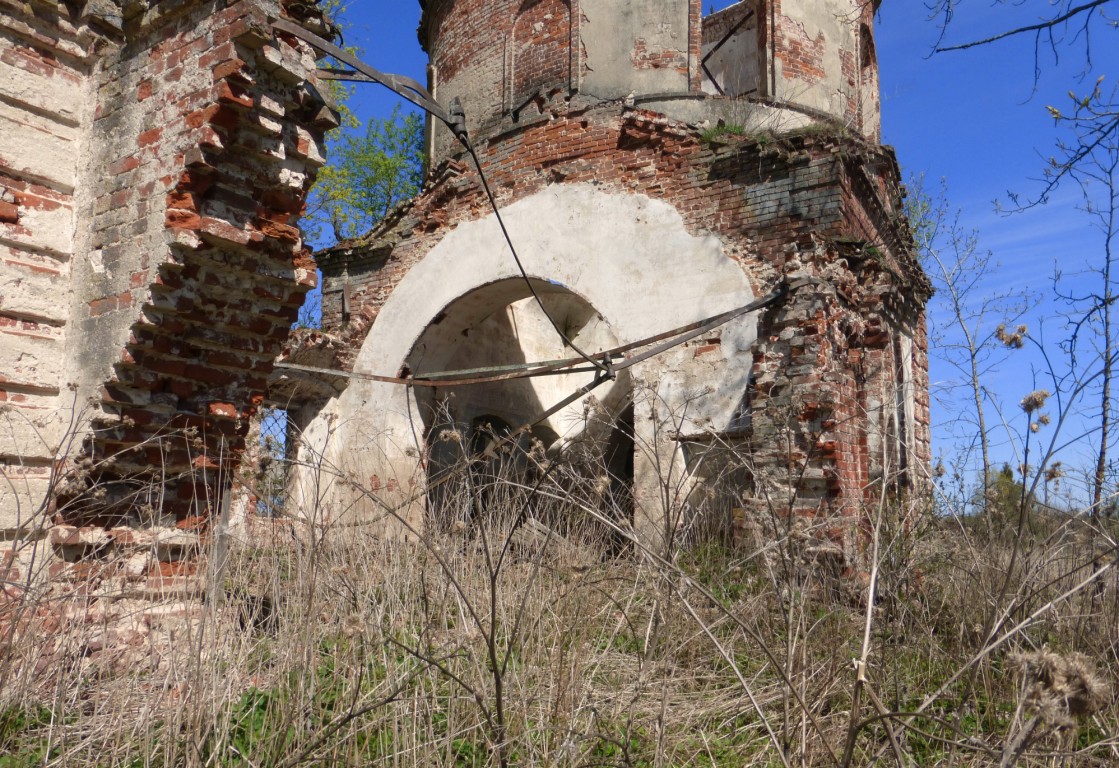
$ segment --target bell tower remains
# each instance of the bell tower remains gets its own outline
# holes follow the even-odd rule
[[[307,464],[327,463],[370,488],[378,505],[348,484],[298,474],[290,482],[295,494],[313,492],[338,519],[418,498],[448,456],[444,434],[465,435],[533,423],[532,438],[553,455],[594,437],[605,446],[601,465],[639,536],[656,543],[705,523],[733,528],[757,514],[797,515],[820,521],[812,535],[834,550],[852,546],[845,532],[864,504],[923,485],[929,457],[925,305],[931,291],[902,212],[900,174],[892,150],[881,145],[873,15],[879,3],[862,0],[745,0],[705,16],[700,0],[424,0],[419,38],[430,55],[429,88],[441,104],[462,103],[470,136],[524,270],[518,269],[473,163],[448,128],[432,124],[428,140],[432,172],[422,193],[363,238],[317,255],[324,282],[324,333],[288,352],[288,365],[308,360],[349,373],[313,387],[291,368],[273,387],[297,404]],[[400,385],[446,372],[489,371],[610,350],[629,361],[667,331],[693,330],[681,343],[631,365],[593,393],[532,422],[597,376],[583,367],[552,376],[440,387]],[[431,497],[405,514],[421,524]],[[757,311],[735,312],[777,292]]]

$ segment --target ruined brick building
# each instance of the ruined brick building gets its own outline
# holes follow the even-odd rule
[[[436,122],[428,136],[431,173],[422,194],[363,239],[323,253],[324,329],[292,340],[273,367],[316,271],[296,224],[334,117],[315,86],[313,49],[270,25],[283,17],[326,35],[312,4],[275,0],[0,0],[0,530],[52,529],[56,549],[86,552],[126,546],[142,529],[190,528],[222,507],[255,410],[268,401],[288,406],[304,464],[287,481],[297,504],[331,520],[378,513],[368,493],[421,519],[425,482],[442,462],[440,434],[523,424],[593,380],[593,371],[437,389],[373,380],[531,363],[622,348],[748,305],[779,290],[777,299],[629,368],[535,426],[531,434],[549,452],[596,440],[611,479],[625,488],[634,526],[650,538],[664,531],[665,507],[718,513],[769,504],[786,492],[800,512],[849,512],[880,491],[911,486],[929,459],[924,307],[929,292],[901,214],[898,170],[891,150],[881,146],[872,3],[856,0],[748,0],[704,17],[701,0],[426,0],[419,33],[430,56],[430,90],[442,105],[460,100],[471,136],[528,276],[519,273],[472,165],[450,131]]]
[[[413,501],[441,468],[463,457],[446,432],[474,446],[490,431],[524,425],[595,378],[594,371],[440,388],[406,387],[387,379],[458,371],[459,377],[626,346],[750,304],[784,285],[782,298],[643,362],[533,426],[531,434],[551,455],[594,438],[611,483],[624,485],[635,528],[652,540],[702,513],[729,520],[754,508],[793,508],[802,513],[850,513],[885,490],[900,492],[919,479],[930,457],[924,307],[930,292],[901,211],[899,174],[892,150],[880,145],[878,76],[872,22],[878,3],[864,0],[746,0],[704,17],[701,0],[424,0],[419,36],[430,57],[430,90],[443,105],[456,98],[528,278],[521,275],[484,194],[476,169],[451,131],[435,121],[428,141],[432,173],[421,195],[360,240],[318,254],[324,289],[324,332],[289,349],[286,363],[354,372],[346,378],[284,369],[274,390],[298,424],[305,470],[291,481],[301,507],[320,506],[326,515],[377,514],[387,501],[419,523],[426,507]]]
[[[312,49],[271,29],[272,20],[286,16],[321,31],[321,20],[303,4],[277,0],[0,0],[0,532],[52,532],[56,548],[103,551],[133,541],[128,529],[165,529],[211,514],[228,487],[229,471],[242,447],[248,419],[266,395],[267,374],[316,275],[295,223],[322,157],[323,133],[337,123],[308,78],[316,66]]]

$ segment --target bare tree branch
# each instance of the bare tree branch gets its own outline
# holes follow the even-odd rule
[[[1018,27],[987,38],[950,46],[937,46],[934,51],[941,52],[963,50],[991,43],[1011,37],[1031,32],[1039,32],[1051,29],[1060,24],[1083,13],[1089,13],[1099,7],[1107,4],[1111,0],[1095,0],[1069,10],[1053,18],[1035,24]],[[948,15],[947,20],[952,16]]]

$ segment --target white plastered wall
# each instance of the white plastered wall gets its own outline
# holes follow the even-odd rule
[[[855,116],[848,114],[848,103],[858,99],[858,22],[861,4],[850,0],[829,0],[825,2],[805,3],[782,3],[777,23],[781,29],[775,33],[784,38],[784,45],[791,47],[795,41],[810,47],[822,40],[823,50],[819,64],[822,68],[822,78],[805,80],[794,71],[787,71],[781,59],[769,62],[774,69],[775,93],[771,94],[777,101],[809,108],[828,114],[840,121],[846,122]],[[856,70],[845,77],[843,66],[844,55],[850,56]],[[877,128],[868,124],[867,134],[873,137]],[[853,130],[859,130],[859,125],[847,125]],[[791,50],[786,55],[794,55]]]
[[[574,293],[595,308],[620,344],[636,341],[748,304],[755,297],[742,266],[727,256],[715,235],[690,235],[679,213],[670,204],[641,195],[607,192],[593,185],[553,185],[502,210],[528,275]],[[422,419],[411,394],[402,386],[352,380],[346,390],[327,404],[302,436],[302,460],[326,468],[321,473],[303,469],[292,483],[300,503],[308,512],[317,509],[332,519],[384,517],[383,505],[401,504],[422,490],[424,480]],[[717,350],[697,357],[695,347],[680,347],[631,369],[636,404],[635,525],[652,542],[664,528],[662,475],[683,471],[669,431],[692,432],[723,429],[730,421],[748,383],[757,321],[749,314],[723,327]],[[520,275],[492,214],[450,231],[400,282],[380,312],[356,359],[354,371],[396,377],[428,325],[456,300],[472,291]],[[402,507],[401,514],[417,531],[422,525],[422,502]]]

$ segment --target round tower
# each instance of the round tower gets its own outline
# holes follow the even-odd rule
[[[427,0],[419,34],[431,57],[430,86],[439,103],[461,102],[479,162],[520,260],[514,261],[477,169],[442,126],[432,134],[432,174],[422,194],[360,241],[316,255],[324,277],[324,328],[341,341],[338,355],[358,375],[307,424],[305,446],[319,445],[331,463],[376,486],[378,502],[410,509],[417,524],[440,507],[441,479],[495,435],[522,426],[551,457],[572,457],[602,473],[586,486],[605,489],[601,499],[649,541],[673,542],[679,530],[728,525],[779,497],[805,515],[839,514],[828,538],[852,544],[842,532],[870,493],[914,483],[929,456],[924,311],[928,288],[901,213],[899,171],[890,149],[878,146],[877,75],[869,6],[862,0],[745,0],[703,17],[700,0]],[[514,370],[574,358],[562,375],[449,382],[447,376]],[[338,487],[337,508],[377,514],[367,496]],[[615,377],[601,377],[572,352],[576,347],[614,366]],[[435,376],[442,383],[412,392],[403,384]],[[650,351],[651,339],[677,341]]]
[[[472,136],[483,140],[560,100],[580,105],[619,99],[687,122],[720,121],[748,132],[793,130],[813,121],[826,121],[877,143],[879,136],[879,93],[872,18],[878,4],[857,0],[744,0],[704,16],[703,0],[423,0],[419,39],[430,56],[429,78],[432,91],[443,104],[458,96],[465,108]],[[432,147],[435,160],[455,151],[453,136],[439,126]]]

